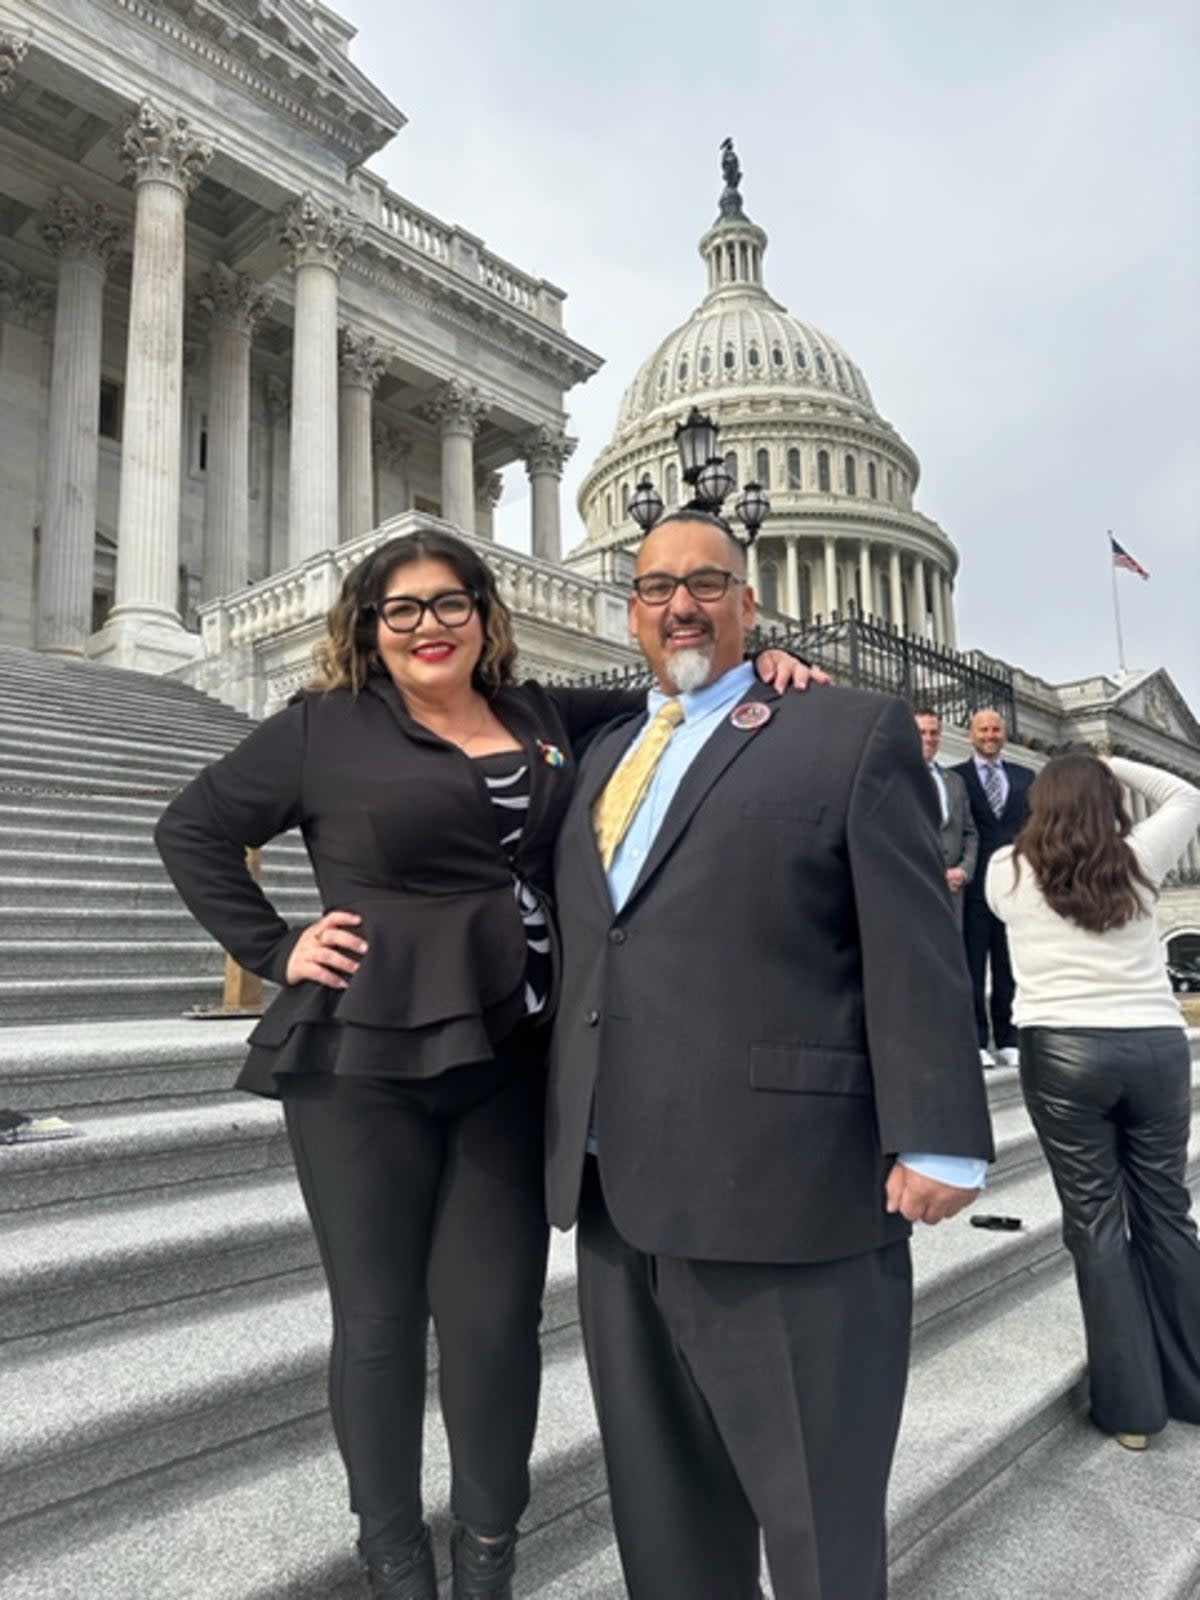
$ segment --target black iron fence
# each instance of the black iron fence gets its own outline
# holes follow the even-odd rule
[[[1017,735],[1017,710],[1010,667],[976,652],[964,653],[903,633],[898,627],[872,617],[860,617],[852,609],[846,614],[755,629],[750,641],[753,648],[777,646],[799,654],[825,669],[840,684],[899,695],[917,707],[931,707],[949,724],[965,726],[975,709],[996,709],[1005,720],[1010,739]],[[632,687],[650,683],[650,675],[642,662],[573,681],[590,686]]]

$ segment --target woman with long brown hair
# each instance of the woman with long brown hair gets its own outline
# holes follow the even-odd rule
[[[606,720],[645,710],[645,692],[556,688],[515,682],[513,624],[489,567],[466,541],[434,528],[386,541],[348,573],[318,652],[315,684],[195,779],[165,811],[155,836],[169,872],[192,914],[245,966],[282,986],[254,1033],[238,1087],[279,1099],[334,1309],[329,1401],[375,1600],[436,1600],[435,1566],[420,1485],[429,1319],[438,1333],[441,1410],[450,1444],[453,1600],[509,1600],[519,1519],[527,1503],[540,1374],[538,1329],[548,1241],[542,1179],[545,1024],[554,1005],[557,963],[550,893],[553,846],[575,777],[574,746]],[[302,831],[326,912],[307,927],[288,928],[244,867],[244,851],[296,826]],[[808,670],[779,651],[758,658],[759,675],[803,684]]]
[[[1049,761],[1032,786],[1029,817],[1013,845],[995,853],[986,876],[987,903],[1007,927],[1015,978],[1022,1089],[1062,1204],[1064,1242],[1072,1255],[1085,1325],[1092,1419],[1128,1449],[1143,1449],[1170,1417],[1200,1424],[1200,1249],[1185,1176],[1191,1112],[1191,1065],[1183,1021],[1167,977],[1153,910],[1158,888],[1200,825],[1200,791],[1180,778],[1133,761],[1071,753]],[[1122,796],[1122,783],[1158,809],[1133,825]]]

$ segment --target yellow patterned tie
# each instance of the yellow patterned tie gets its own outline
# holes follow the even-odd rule
[[[657,711],[640,743],[629,758],[619,766],[597,800],[593,809],[593,825],[604,869],[608,870],[617,849],[646,795],[654,772],[676,728],[684,717],[682,701],[673,698],[665,701]]]

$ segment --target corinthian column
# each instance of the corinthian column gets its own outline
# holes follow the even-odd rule
[[[430,411],[441,430],[441,505],[443,518],[469,533],[475,533],[473,443],[484,404],[476,389],[453,379],[444,384],[433,400]]]
[[[283,215],[281,237],[290,248],[295,281],[295,311],[293,340],[292,417],[289,487],[289,559],[293,564],[337,544],[338,536],[338,274],[359,238],[359,224],[338,207],[323,207],[307,193]]]
[[[91,629],[98,464],[98,424],[104,285],[108,263],[123,236],[121,226],[103,207],[62,191],[51,201],[39,224],[43,240],[58,257],[58,283],[55,315],[46,470],[46,491],[40,551],[35,640],[36,648],[51,653],[83,656]]]
[[[254,329],[273,302],[249,277],[217,262],[208,277],[196,304],[210,321],[207,483],[201,596],[206,600],[233,593],[249,580],[249,436],[251,343]]]
[[[839,608],[837,573],[837,560],[836,541],[831,535],[825,535],[823,542],[824,580],[825,598],[825,614],[827,618],[838,612]]]
[[[196,645],[184,631],[177,610],[181,452],[185,227],[187,199],[212,157],[211,147],[194,135],[185,119],[164,114],[143,100],[123,132],[120,151],[135,183],[136,205],[125,390],[115,603],[105,627],[89,646],[89,652],[119,665],[160,671],[195,654]]]
[[[387,355],[376,340],[350,328],[344,328],[340,336],[339,482],[340,541],[344,542],[370,530],[376,524],[372,451],[372,404],[374,392],[387,364]]]
[[[561,530],[560,485],[564,465],[576,447],[577,441],[566,436],[564,432],[541,425],[523,441],[522,455],[527,467],[531,491],[531,543],[533,556],[557,563],[561,561]]]
[[[909,633],[921,640],[926,639],[926,624],[925,565],[923,558],[915,555],[912,560],[910,588]]]
[[[902,630],[903,626],[903,606],[901,556],[899,548],[894,546],[889,551],[889,623]]]

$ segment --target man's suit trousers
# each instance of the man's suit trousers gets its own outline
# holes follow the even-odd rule
[[[579,1287],[583,1336],[601,1428],[617,1539],[630,1600],[754,1600],[758,1594],[759,1532],[763,1531],[775,1600],[880,1600],[886,1593],[885,1507],[887,1482],[902,1408],[910,1346],[911,1266],[907,1239],[857,1256],[819,1264],[787,1265],[692,1261],[640,1253],[618,1236],[603,1201],[595,1162],[589,1159],[578,1227]]]
[[[1017,1043],[1017,1031],[1011,1019],[1015,989],[1005,924],[992,913],[985,900],[979,895],[969,895],[965,898],[963,928],[967,962],[971,980],[978,1041],[981,1048],[987,1048],[990,1036],[995,1049],[1013,1048]],[[987,990],[990,970],[990,996]]]

